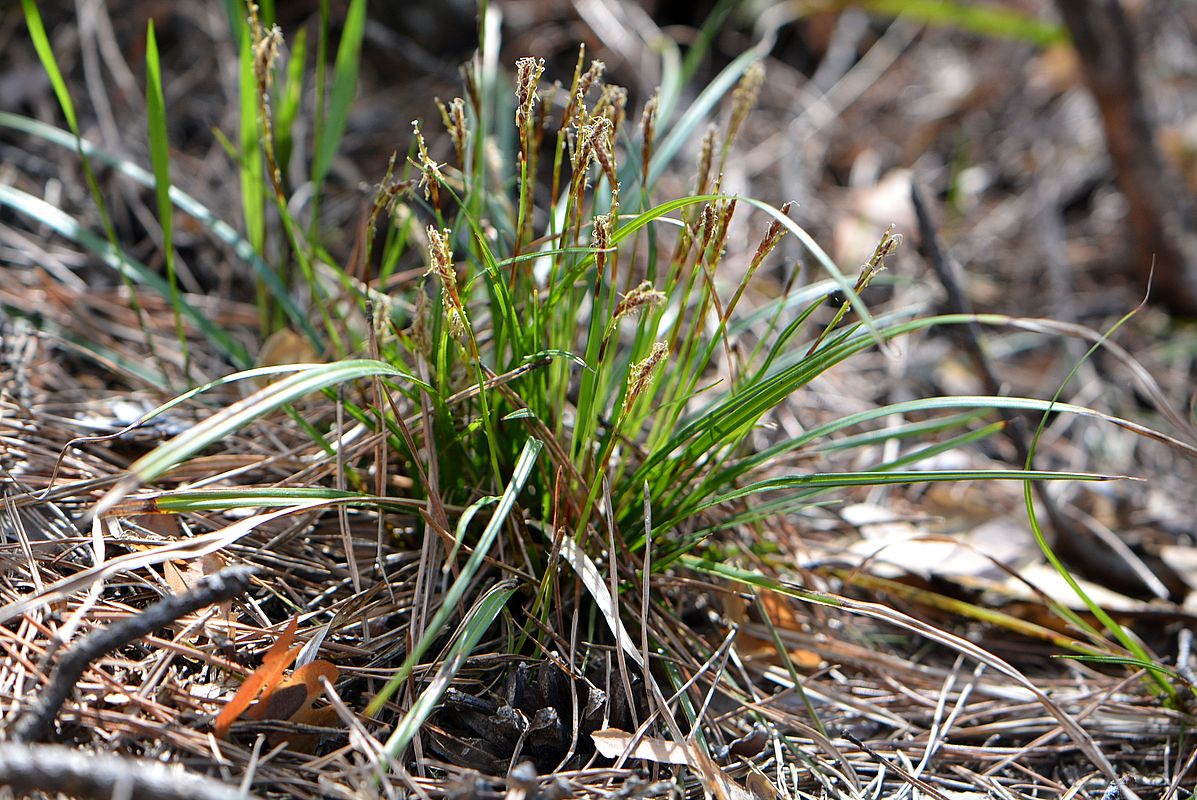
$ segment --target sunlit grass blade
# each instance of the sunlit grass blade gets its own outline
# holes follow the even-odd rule
[[[684,144],[695,139],[695,132],[718,102],[733,89],[748,68],[763,56],[755,48],[740,55],[711,81],[687,108],[677,122],[660,142],[649,166],[647,188],[654,186]]]
[[[162,249],[170,292],[169,296],[175,320],[176,333],[183,360],[183,371],[185,375],[190,373],[190,356],[183,324],[173,241],[173,205],[170,199],[170,159],[165,106],[159,55],[153,20],[147,24],[146,43],[146,94],[148,134],[151,163],[155,180],[155,196],[162,237]]]
[[[1104,655],[1076,654],[1059,654],[1055,658],[1074,660],[1087,663],[1125,665],[1157,673],[1168,678],[1177,683],[1188,683],[1185,677],[1175,670],[1157,662],[1133,657]],[[1189,688],[1197,695],[1197,687],[1190,683]]]
[[[9,186],[0,186],[0,204],[14,209],[86,248],[127,280],[145,284],[165,297],[170,297],[172,291],[167,281],[140,262],[79,225],[78,221],[41,199]],[[240,367],[248,367],[251,361],[246,349],[227,332],[215,324],[204,314],[180,297],[179,309],[212,344],[233,363]]]
[[[436,707],[449,685],[478,643],[518,588],[517,581],[507,580],[495,585],[482,594],[465,616],[436,675],[408,711],[387,740],[383,750],[391,761],[401,758],[407,747]]]
[[[304,333],[314,345],[320,343],[308,316],[300,310],[283,285],[276,270],[264,261],[249,242],[229,224],[193,197],[176,186],[170,186],[168,190],[171,201],[179,209],[193,218],[210,231],[217,240],[230,247],[236,256],[251,267],[270,290],[273,300],[281,306],[296,329]],[[108,153],[85,139],[76,140],[74,136],[59,128],[22,116],[0,111],[0,125],[32,135],[64,148],[81,150],[84,155],[106,164],[141,185],[156,190],[156,183],[152,174],[136,164]]]
[[[884,341],[877,328],[877,324],[868,308],[854,288],[853,281],[849,280],[841,270],[820,246],[814,240],[807,231],[775,207],[752,198],[743,198],[742,201],[764,211],[783,225],[803,246],[836,283],[838,287],[850,301],[853,310],[870,330],[879,345]]]
[[[290,46],[286,74],[286,79],[279,97],[275,126],[276,157],[280,168],[286,174],[294,147],[294,129],[302,101],[307,50],[307,28],[301,28]]]
[[[1021,11],[995,5],[933,0],[856,0],[856,4],[873,13],[893,15],[934,25],[949,26],[986,36],[1026,40],[1041,46],[1069,41],[1068,32],[1063,26],[1037,19]]]
[[[999,396],[952,396],[906,401],[870,409],[830,421],[770,447],[711,469],[701,480],[682,482],[683,490],[663,493],[664,507],[669,508],[671,516],[684,517],[704,502],[711,494],[789,453],[796,451],[826,452],[877,444],[892,438],[902,438],[939,431],[1001,410],[1045,413],[1049,410],[1100,420],[1151,438],[1164,436],[1132,422],[1085,407],[1059,402],[1053,406],[1049,401]],[[969,413],[881,429],[839,439],[831,438],[837,433],[887,417],[901,417],[955,409],[975,409]],[[942,449],[943,445],[934,445],[922,452],[922,458]],[[965,433],[960,444],[976,434]]]
[[[824,453],[875,446],[888,441],[920,437],[964,426],[972,422],[978,421],[991,414],[987,408],[977,411],[932,418],[916,422],[906,422],[840,438],[820,442],[812,448],[816,452]]]
[[[251,380],[302,371],[318,365],[314,364],[289,364],[254,368],[222,377],[186,391],[157,406],[123,428],[113,433],[100,436],[86,436],[72,439],[69,444],[76,444],[86,441],[103,441],[117,438],[134,430],[157,417],[197,396],[217,387],[245,380]],[[427,389],[427,385],[417,380],[414,385]]]
[[[858,486],[898,485],[924,483],[951,482],[970,480],[1029,480],[1100,481],[1127,479],[1127,476],[1092,473],[1012,470],[912,470],[899,472],[891,471],[866,471],[835,473],[818,473],[770,478],[725,493],[697,506],[681,517],[668,520],[660,524],[660,530],[668,530],[686,517],[725,503],[763,492],[786,490],[826,490]]]
[[[260,256],[264,255],[266,237],[264,160],[261,150],[262,136],[258,120],[258,107],[257,86],[254,68],[254,51],[248,26],[243,20],[239,20],[240,47],[239,54],[239,138],[238,161],[241,193],[242,219],[247,240],[255,253]]]
[[[304,505],[314,500],[324,500],[332,503],[357,507],[418,509],[425,507],[425,502],[403,498],[379,496],[344,490],[320,487],[241,487],[235,488],[206,490],[196,489],[175,490],[150,498],[138,497],[128,502],[139,507],[144,506],[155,512],[174,513],[259,508],[277,508]]]
[[[20,0],[30,38],[52,86],[60,107],[72,132],[79,138],[79,129],[73,101],[56,59],[35,0]]]
[[[365,0],[351,0],[349,6],[335,60],[332,93],[328,106],[326,117],[317,121],[314,158],[312,168],[313,193],[317,197],[343,136],[350,106],[356,91],[362,39],[364,34],[366,4]]]
[[[418,379],[387,363],[366,359],[359,359],[322,364],[308,365],[215,414],[135,461],[128,470],[138,482],[151,481],[200,450],[269,413],[292,403],[313,392],[348,381],[377,376],[396,378],[416,384],[421,383]]]
[[[445,627],[486,558],[498,535],[515,506],[516,500],[534,470],[537,457],[543,445],[538,439],[527,439],[516,463],[512,476],[484,530],[467,561],[453,583],[441,598],[441,605],[428,623],[423,633],[392,678],[371,700],[366,709],[366,715],[375,716],[390,698],[408,678],[432,643],[442,635]]]
[[[398,378],[417,386],[423,384],[419,380],[384,362],[363,359],[321,364],[300,366],[297,372],[220,411],[141,457],[131,465],[127,475],[98,502],[93,513],[103,515],[140,484],[153,480],[202,449],[274,410],[285,407],[310,393],[351,380],[379,376]]]

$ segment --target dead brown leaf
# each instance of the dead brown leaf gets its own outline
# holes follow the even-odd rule
[[[290,648],[298,623],[298,617],[293,617],[280,637],[268,651],[263,659],[263,663],[242,685],[234,696],[218,716],[214,724],[214,732],[217,738],[225,738],[230,727],[262,692],[268,693],[279,683],[285,669],[293,663],[302,647]]]

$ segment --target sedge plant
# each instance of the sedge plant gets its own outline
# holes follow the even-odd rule
[[[197,218],[257,275],[263,332],[294,327],[327,362],[243,371],[164,404],[159,412],[228,382],[285,375],[141,458],[96,511],[117,513],[135,490],[271,412],[318,393],[382,445],[344,457],[330,419],[305,422],[315,458],[335,459],[339,485],[171,491],[153,500],[158,512],[327,505],[420,508],[424,534],[446,545],[423,551],[421,580],[445,576],[439,606],[409,631],[412,647],[366,709],[381,714],[437,644],[446,656],[423,694],[409,703],[384,752],[398,759],[503,609],[520,597],[533,624],[504,639],[512,654],[533,658],[551,650],[561,610],[560,568],[572,569],[587,590],[589,635],[614,637],[620,662],[647,668],[658,650],[677,646],[649,632],[665,612],[653,576],[679,568],[896,623],[975,657],[979,649],[899,614],[798,586],[737,560],[737,536],[756,538],[771,520],[796,517],[854,487],[969,480],[1107,480],[1110,475],[1034,470],[927,470],[918,463],[996,434],[1001,410],[1105,416],[1084,407],[1028,398],[935,396],[820,420],[802,433],[761,444],[772,414],[828,371],[892,340],[940,326],[1017,323],[999,315],[919,316],[914,309],[869,310],[860,296],[882,273],[901,237],[885,230],[870,261],[846,275],[790,217],[791,204],[776,206],[725,191],[724,170],[766,79],[759,47],[731,62],[685,110],[677,107],[688,68],[667,53],[662,89],[633,114],[624,88],[605,82],[605,66],[581,53],[566,83],[548,85],[543,60],[523,57],[510,78],[497,66],[497,17],[483,4],[480,52],[463,69],[463,96],[437,102],[439,119],[415,125],[407,157],[394,160],[369,207],[357,262],[340,262],[323,243],[318,199],[306,220],[295,217],[287,175],[305,70],[281,61],[281,40],[267,13],[229,3],[240,56],[241,129],[229,148],[240,172],[244,234],[171,185],[159,69],[150,69],[152,173],[124,164],[128,176],[154,188],[165,231],[171,205]],[[323,80],[330,45],[326,15],[317,40],[317,146],[308,177],[319,198],[343,134],[356,83],[365,3],[353,0],[335,59],[331,95]],[[114,267],[172,298],[178,329],[193,323],[239,369],[251,366],[226,332],[198,316],[172,280],[163,281],[65,222],[59,227],[110,256]],[[761,299],[760,277],[790,236],[823,279],[787,282],[781,294]],[[898,456],[849,471],[795,470],[790,464],[887,443],[898,442]],[[664,197],[661,185],[690,141],[698,160],[687,195]],[[4,116],[0,123],[104,159],[80,138]],[[756,243],[742,254],[728,245],[746,209],[755,209]],[[1091,630],[1084,652],[1143,660],[1142,650],[1118,648]],[[703,715],[682,692],[685,681],[672,667],[664,672],[696,729]],[[485,590],[479,576],[504,559],[517,560],[503,582]],[[416,476],[403,498],[383,479],[389,470]],[[31,213],[48,211],[10,192],[0,202]],[[451,159],[443,162],[430,130],[439,123]],[[466,607],[462,620],[444,645],[445,628]],[[306,58],[307,42],[299,41],[289,57]]]

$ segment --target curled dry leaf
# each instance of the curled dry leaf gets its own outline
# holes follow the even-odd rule
[[[254,720],[286,720],[304,725],[323,727],[330,727],[337,724],[338,719],[335,708],[328,706],[314,708],[313,704],[322,692],[321,678],[327,678],[331,684],[339,675],[339,669],[330,662],[322,659],[303,665],[282,681],[249,712]],[[319,742],[319,734],[275,732],[268,736],[269,745],[274,746],[286,740],[288,749],[297,752],[312,753]]]
[[[659,763],[685,765],[689,764],[686,744],[650,737],[640,737],[628,753],[628,757]],[[620,758],[632,742],[634,734],[614,728],[607,728],[593,732],[591,737],[599,754],[606,758]]]
[[[298,621],[295,616],[265,656],[262,665],[248,678],[217,718],[213,729],[218,739],[227,736],[231,725],[243,715],[257,721],[268,720],[288,721],[308,726],[327,727],[337,723],[336,709],[329,707],[313,708],[314,703],[322,691],[321,678],[333,683],[339,676],[339,669],[328,660],[318,659],[300,667],[284,679],[283,672],[293,663],[302,649],[301,645],[292,646]],[[299,752],[313,752],[319,741],[319,734],[274,732],[268,738],[272,747],[286,740],[289,749]]]
[[[279,682],[285,670],[293,663],[302,647],[290,648],[298,623],[298,618],[294,617],[278,639],[267,652],[260,667],[245,681],[234,696],[218,716],[214,724],[214,732],[217,738],[225,738],[230,727],[262,692],[270,692]]]
[[[627,751],[629,757],[658,763],[690,766],[702,780],[706,794],[716,800],[775,800],[777,793],[775,788],[765,775],[758,771],[750,772],[748,789],[737,783],[701,748],[688,741],[678,742],[651,737],[637,737],[633,734],[619,729],[608,728],[597,731],[591,735],[597,751],[606,758],[619,758]]]
[[[255,720],[289,720],[299,722],[306,722],[306,718],[313,712],[312,705],[322,691],[320,681],[321,676],[333,683],[339,675],[339,669],[329,661],[321,659],[309,663],[297,669],[265,694],[255,707],[250,711],[249,716]]]

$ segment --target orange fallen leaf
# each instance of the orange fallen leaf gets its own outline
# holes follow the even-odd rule
[[[268,692],[250,712],[250,718],[257,720],[270,719],[300,721],[298,717],[305,711],[309,711],[322,690],[320,678],[324,677],[333,683],[339,675],[339,669],[329,661],[321,659],[310,662],[297,669],[289,676]]]
[[[234,696],[218,716],[214,724],[214,732],[217,738],[225,738],[230,727],[262,692],[269,693],[279,682],[284,672],[294,661],[302,646],[290,648],[298,623],[298,617],[294,617],[279,638],[264,656],[262,665],[245,681]]]
[[[332,683],[339,675],[339,668],[325,660],[315,660],[297,669],[281,682],[250,711],[250,716],[257,720],[286,720],[304,725],[330,727],[337,724],[338,718],[335,707],[327,706],[313,709],[313,704],[322,692],[321,677],[326,678]],[[285,741],[290,751],[312,753],[320,742],[319,734],[291,732],[275,732],[267,735],[271,747]]]
[[[768,623],[779,630],[803,631],[803,624],[795,612],[793,599],[762,588],[759,592],[761,607],[768,618]],[[778,652],[771,636],[759,635],[742,630],[736,641],[741,656],[751,660],[775,658]],[[751,622],[748,601],[742,596],[733,594],[724,599],[724,613],[729,622],[742,626]],[[789,649],[789,659],[800,669],[813,670],[820,666],[823,659],[819,654],[802,648]]]

